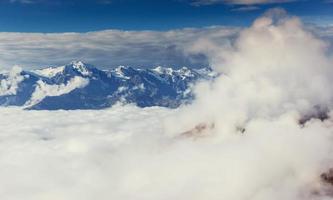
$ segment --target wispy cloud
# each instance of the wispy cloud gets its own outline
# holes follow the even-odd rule
[[[238,7],[231,10],[234,11],[243,12],[246,11],[251,11],[260,9],[260,7],[256,6],[240,6],[242,7]]]
[[[281,3],[285,3],[294,1],[298,1],[296,0],[194,0],[193,2],[192,0],[192,5],[197,6],[207,5],[218,4],[223,4],[240,5],[251,5],[268,4]]]
[[[43,2],[43,0],[9,0],[10,3],[17,3],[28,4],[39,3]]]
[[[55,5],[64,4],[76,4],[81,3],[84,1],[79,0],[43,0],[3,0],[3,2],[13,3],[26,4],[57,4]],[[110,4],[114,1],[110,0],[87,0],[86,2],[85,0],[84,2],[98,4]]]

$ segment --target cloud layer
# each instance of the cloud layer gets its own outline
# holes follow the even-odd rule
[[[307,31],[301,21],[295,17],[289,17],[282,9],[276,9],[268,12],[262,17],[256,20],[251,27],[242,31],[239,37],[230,48],[221,47],[210,40],[202,40],[188,50],[205,53],[210,59],[211,65],[218,71],[224,74],[212,85],[201,85],[198,89],[197,101],[198,107],[203,118],[223,121],[235,118],[233,124],[243,124],[252,118],[261,117],[275,117],[290,111],[296,111],[302,115],[312,113],[314,108],[331,109],[333,100],[333,93],[330,88],[333,74],[332,63],[332,58],[328,43],[314,36],[311,32]],[[236,115],[232,117],[224,113],[232,113]],[[206,111],[207,116],[203,115]]]
[[[0,109],[0,128],[0,171],[1,181],[0,198],[14,200],[24,199],[29,200],[59,199],[68,200],[116,199],[127,200],[135,199],[146,200],[193,199],[193,200],[244,199],[256,200],[269,199],[303,200],[320,198],[314,194],[322,192],[323,184],[318,176],[332,164],[332,142],[331,121],[323,123],[318,120],[311,121],[302,129],[296,122],[296,115],[285,115],[275,120],[263,119],[252,120],[248,125],[245,136],[230,132],[229,137],[220,138],[212,136],[195,140],[170,133],[166,126],[176,125],[164,122],[164,118],[173,117],[175,111],[158,108],[141,109],[128,106],[99,111],[24,111],[13,108]]]
[[[0,69],[8,69],[17,64],[24,69],[33,69],[50,66],[57,66],[66,64],[74,60],[81,60],[98,66],[102,68],[115,67],[121,65],[127,65],[137,67],[154,67],[158,65],[166,66],[179,67],[185,66],[192,67],[201,67],[209,65],[208,60],[205,54],[196,52],[188,53],[187,49],[190,49],[196,41],[209,40],[221,47],[229,46],[241,29],[236,27],[211,27],[209,28],[185,29],[166,31],[131,31],[111,30],[83,33],[62,33],[54,34],[32,33],[12,33],[0,32],[0,51],[1,55],[0,64]],[[328,27],[308,26],[309,29],[327,40],[333,40],[333,36],[332,27]]]
[[[229,180],[223,184],[229,188],[220,195],[221,199],[310,199],[317,198],[305,192],[318,189],[312,188],[320,181],[310,178],[311,174],[316,175],[333,165],[329,155],[333,153],[329,144],[332,143],[331,114],[333,98],[333,91],[331,86],[333,74],[333,64],[332,53],[328,51],[329,44],[310,33],[298,18],[289,16],[282,9],[274,9],[257,19],[250,28],[241,31],[239,37],[230,48],[221,47],[210,40],[202,40],[192,47],[191,51],[205,52],[210,57],[210,62],[215,69],[223,74],[213,83],[204,83],[197,86],[196,101],[193,105],[187,106],[181,109],[167,121],[166,129],[172,134],[184,133],[193,137],[214,137],[215,141],[224,142],[228,141],[225,145],[231,145],[231,157],[229,161],[233,167],[242,166],[247,169],[235,169],[234,176],[219,178]],[[258,147],[262,152],[242,157],[240,164],[234,153],[238,155],[240,149],[246,149],[240,155],[245,155]],[[314,133],[319,138],[312,138],[310,143],[302,145],[296,143],[304,141]],[[237,138],[245,143],[237,145],[229,143]],[[279,177],[278,187],[274,187],[276,182],[269,177]],[[320,119],[313,119],[304,124],[310,117],[319,117]],[[248,139],[256,142],[251,144],[246,143]],[[299,157],[305,163],[301,164],[297,161]],[[255,144],[264,139],[263,144]],[[322,120],[327,117],[328,121],[320,122]],[[226,156],[219,151],[221,157]],[[267,159],[263,154],[268,153]],[[304,166],[310,167],[305,170]],[[239,193],[235,191],[244,191]]]
[[[226,42],[229,38],[234,36],[239,29],[235,28],[213,27],[201,29],[186,29],[163,32],[153,31],[128,31],[112,30],[84,33],[70,33],[50,34],[28,33],[0,33],[0,51],[1,55],[0,66],[3,68],[9,68],[16,64],[26,68],[40,67],[48,65],[59,65],[66,64],[73,60],[81,60],[104,67],[113,67],[121,65],[142,66],[146,66],[150,67],[159,65],[176,67],[187,66],[203,66],[208,65],[204,55],[200,54],[192,55],[184,55],[183,49],[202,37],[208,37],[220,43]]]

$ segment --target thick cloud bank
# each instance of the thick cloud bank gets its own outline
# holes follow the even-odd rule
[[[205,51],[210,57],[210,61],[216,70],[224,74],[212,84],[202,84],[197,87],[197,98],[196,105],[190,107],[188,112],[183,113],[200,112],[201,120],[210,119],[214,121],[220,121],[223,126],[232,128],[237,124],[241,126],[245,125],[249,120],[257,118],[266,118],[270,119],[278,117],[292,111],[304,115],[314,115],[318,112],[326,111],[331,109],[333,100],[333,92],[331,85],[333,74],[333,61],[327,50],[329,45],[305,30],[298,18],[287,16],[283,10],[276,9],[270,11],[265,15],[255,21],[251,27],[241,32],[239,37],[230,48],[221,48],[206,40],[198,42],[190,51]],[[225,123],[227,121],[232,123]]]
[[[92,63],[101,68],[103,67],[107,68],[114,67],[121,65],[139,67],[154,67],[159,65],[164,66],[180,67],[184,66],[193,67],[203,67],[208,65],[207,61],[203,55],[184,55],[183,48],[191,44],[199,38],[203,37],[212,39],[218,43],[224,43],[238,32],[239,28],[229,27],[208,27],[210,28],[190,29],[183,29],[160,32],[161,31],[133,31],[111,30],[83,33],[55,33],[51,34],[35,33],[12,33],[0,32],[0,50],[1,56],[0,65],[0,69],[8,69],[17,64],[25,69],[39,68],[47,66],[54,66],[66,64],[73,60],[82,60],[88,63]]]
[[[207,40],[202,40],[192,47],[191,51],[205,52],[209,56],[213,67],[224,74],[213,83],[203,83],[197,87],[197,100],[193,105],[182,108],[168,120],[165,127],[169,134],[174,135],[181,133],[186,136],[198,138],[207,137],[215,141],[211,146],[217,145],[219,149],[215,149],[217,155],[215,159],[214,167],[221,163],[219,175],[211,176],[219,180],[215,186],[214,195],[206,199],[308,199],[317,198],[311,195],[318,180],[320,173],[333,166],[332,159],[332,125],[331,114],[333,99],[332,79],[333,75],[333,60],[328,51],[328,44],[308,32],[298,18],[287,16],[283,10],[273,9],[255,21],[251,27],[242,31],[238,38],[230,48],[222,48]]]
[[[314,119],[303,128],[297,125],[295,115],[286,115],[272,121],[263,119],[252,120],[245,135],[234,134],[221,140],[213,136],[196,140],[178,135],[174,136],[165,131],[163,119],[172,116],[174,111],[157,108],[141,109],[128,106],[126,107],[115,107],[109,110],[99,111],[24,111],[16,109],[1,109],[0,158],[0,198],[14,200],[24,199],[28,200],[61,199],[65,200],[120,199],[128,200],[133,199],[191,199],[195,200],[212,199],[306,199],[317,198],[312,194],[321,190],[319,174],[328,167],[332,158],[331,121],[324,123]]]
[[[50,200],[54,199],[71,200],[113,199],[128,200],[221,200],[291,200],[332,199],[332,186],[322,181],[320,175],[333,167],[333,144],[332,95],[331,81],[333,76],[332,69],[332,61],[327,51],[327,44],[306,31],[300,21],[296,18],[286,16],[282,10],[273,10],[255,21],[251,27],[241,32],[239,38],[227,50],[208,40],[200,40],[190,51],[203,52],[209,56],[215,69],[224,74],[213,83],[203,83],[197,86],[197,100],[194,104],[175,110],[157,108],[141,109],[130,106],[116,106],[111,109],[98,111],[26,111],[10,108],[0,109],[0,199]]]
[[[131,31],[111,30],[83,33],[56,33],[52,34],[34,33],[12,33],[0,32],[0,54],[1,52],[0,67],[1,70],[9,70],[12,66],[17,65],[26,70],[42,68],[49,66],[58,66],[66,64],[74,60],[81,60],[95,65],[100,68],[105,68],[116,67],[120,65],[138,67],[155,67],[160,65],[170,67],[205,67],[209,65],[205,54],[196,53],[186,54],[183,50],[191,47],[198,40],[209,40],[221,46],[227,45],[234,39],[241,29],[238,27],[208,27],[206,28],[194,28],[165,31]],[[325,27],[311,26],[311,30],[327,40],[333,41],[333,27]]]

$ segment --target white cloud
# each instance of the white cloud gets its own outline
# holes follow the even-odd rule
[[[99,111],[26,111],[10,108],[0,109],[0,171],[1,181],[0,198],[14,200],[42,200],[46,199],[85,200],[99,199],[146,200],[191,199],[195,200],[242,199],[251,199],[255,200],[266,199],[306,200],[314,198],[314,191],[320,189],[319,175],[327,166],[332,154],[331,123],[324,124],[319,121],[314,121],[302,128],[295,123],[293,115],[287,115],[275,120],[258,119],[250,122],[245,135],[231,134],[229,138],[210,137],[197,140],[168,135],[163,123],[164,118],[172,115],[175,111],[158,108],[142,109],[128,106]]]
[[[248,11],[252,11],[260,9],[260,7],[256,6],[243,6],[236,8],[232,9],[232,11],[241,11],[239,12]]]
[[[0,95],[4,96],[5,95],[15,95],[17,92],[18,86],[25,78],[25,77],[20,75],[22,69],[17,66],[14,66],[8,74],[8,76],[6,79],[2,79],[0,82]]]
[[[228,45],[236,36],[241,28],[233,27],[211,27],[207,28],[185,29],[166,31],[131,31],[111,30],[83,33],[56,33],[52,34],[32,33],[12,33],[0,32],[0,51],[1,55],[0,64],[0,68],[4,69],[8,69],[15,65],[18,65],[25,69],[34,69],[49,66],[56,66],[66,64],[74,60],[80,60],[97,65],[99,67],[113,67],[121,65],[142,66],[152,67],[160,65],[165,66],[179,67],[184,66],[196,66],[201,67],[208,64],[207,60],[205,55],[196,53],[190,55],[186,54],[183,50],[200,40],[209,40],[215,43]],[[326,32],[325,38],[332,40],[333,38],[329,27],[314,27],[312,31],[320,33]],[[251,6],[245,9],[253,9]]]
[[[238,123],[243,124],[254,117],[275,117],[290,110],[294,110],[303,114],[311,113],[316,105],[324,109],[332,107],[333,93],[330,89],[333,75],[332,58],[325,56],[330,54],[327,50],[329,45],[305,30],[304,26],[298,18],[283,15],[284,11],[275,9],[270,11],[264,16],[256,20],[250,28],[242,31],[240,36],[230,48],[223,48],[208,40],[202,40],[188,50],[204,53],[210,57],[210,63],[217,70],[226,75],[217,80],[213,86],[205,85],[198,88],[199,93],[197,102],[200,109],[200,116],[207,119],[214,118],[220,121],[229,121],[227,129],[232,128]],[[232,117],[224,114],[233,113]]]
[[[165,126],[168,133],[175,136],[184,131],[186,135],[197,134],[201,127],[206,127],[206,132],[201,132],[208,138],[214,137],[216,143],[223,142],[232,149],[227,156],[220,152],[220,157],[232,157],[236,159],[229,158],[232,166],[244,166],[249,174],[244,175],[242,169],[231,170],[230,178],[224,177],[218,180],[230,180],[219,187],[229,187],[220,199],[310,199],[315,198],[306,191],[315,191],[314,186],[318,180],[306,176],[318,174],[333,165],[332,160],[325,156],[333,154],[331,147],[324,145],[328,149],[311,152],[311,144],[301,147],[296,144],[289,150],[289,144],[304,139],[313,133],[328,138],[324,139],[312,138],[313,146],[324,141],[331,143],[331,119],[323,123],[319,120],[312,120],[303,127],[300,123],[306,116],[317,116],[333,108],[333,94],[331,85],[333,74],[333,65],[332,52],[328,52],[328,44],[307,31],[304,26],[298,18],[284,15],[284,10],[274,9],[255,21],[251,27],[242,31],[238,38],[230,48],[223,48],[208,40],[201,40],[189,50],[203,52],[209,55],[212,66],[224,75],[220,77],[213,83],[204,83],[197,86],[196,95],[198,100],[192,105],[183,107],[173,116],[168,119]],[[264,149],[262,153],[245,156],[247,151],[241,153],[246,163],[236,161],[240,149],[264,147],[260,144],[243,144],[237,147],[233,146],[239,140],[263,141],[265,145],[272,146],[271,150]],[[267,153],[273,160],[261,157],[263,152]],[[279,177],[280,181],[276,189],[274,178]],[[309,160],[302,164],[294,159],[302,157],[302,161]],[[299,153],[309,151],[305,157]],[[300,166],[312,166],[306,170]],[[248,163],[259,163],[255,167]],[[230,140],[236,141],[230,145]],[[266,166],[268,161],[272,166]],[[247,179],[251,182],[256,184],[247,183]],[[315,160],[311,161],[311,154]],[[220,170],[227,170],[222,166]],[[266,174],[261,177],[260,172]],[[235,190],[229,190],[234,186]],[[328,127],[323,129],[322,125]],[[185,132],[192,129],[192,132]]]
[[[4,68],[8,68],[14,65],[19,65],[25,68],[33,68],[51,65],[61,65],[66,64],[74,60],[79,60],[105,67],[122,65],[143,66],[149,66],[166,65],[180,67],[186,65],[194,65],[198,66],[207,65],[203,56],[201,55],[185,56],[182,51],[184,47],[192,43],[202,37],[209,37],[219,42],[222,42],[235,35],[238,29],[231,27],[211,27],[200,29],[189,29],[175,30],[163,32],[155,31],[128,31],[112,30],[84,33],[66,33],[52,34],[30,33],[0,33],[0,51],[1,55],[0,66]]]
[[[111,30],[83,33],[56,33],[52,34],[32,33],[12,33],[0,32],[0,51],[1,55],[0,64],[0,69],[8,69],[15,65],[19,65],[24,69],[33,69],[50,66],[58,66],[66,64],[74,60],[82,60],[88,63],[94,64],[100,67],[113,67],[121,65],[152,67],[161,65],[166,66],[178,67],[185,66],[195,66],[200,67],[209,65],[205,55],[199,53],[187,54],[183,51],[198,41],[210,39],[214,43],[228,45],[233,41],[241,28],[233,27],[210,27],[208,28],[185,29],[166,31],[131,31]],[[321,34],[326,32],[325,37],[333,41],[333,35],[328,27],[313,27],[312,31],[317,32]]]

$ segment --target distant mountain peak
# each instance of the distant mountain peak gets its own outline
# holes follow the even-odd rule
[[[84,61],[77,60],[73,60],[75,61],[70,62],[70,65],[81,66],[83,66],[88,65],[83,62]]]
[[[7,74],[0,74],[0,106],[23,106],[28,109],[47,110],[66,109],[64,110],[81,109],[100,109],[112,106],[117,102],[128,103],[133,103],[140,107],[159,106],[174,108],[193,99],[193,95],[190,91],[194,83],[199,80],[212,80],[215,76],[210,69],[191,69],[185,67],[178,69],[159,67],[152,69],[138,69],[131,67],[122,66],[109,70],[101,70],[89,64],[79,61],[74,61],[69,64],[58,67],[52,67],[36,70],[19,72],[17,70]]]
[[[155,68],[152,70],[160,74],[165,74],[172,75],[172,74],[174,70],[172,68],[168,67],[165,67],[159,66]]]
[[[92,74],[91,70],[96,68],[93,65],[87,64],[81,61],[72,61],[71,63],[65,66],[65,68],[69,68],[70,69],[78,72],[84,76],[90,76]]]

